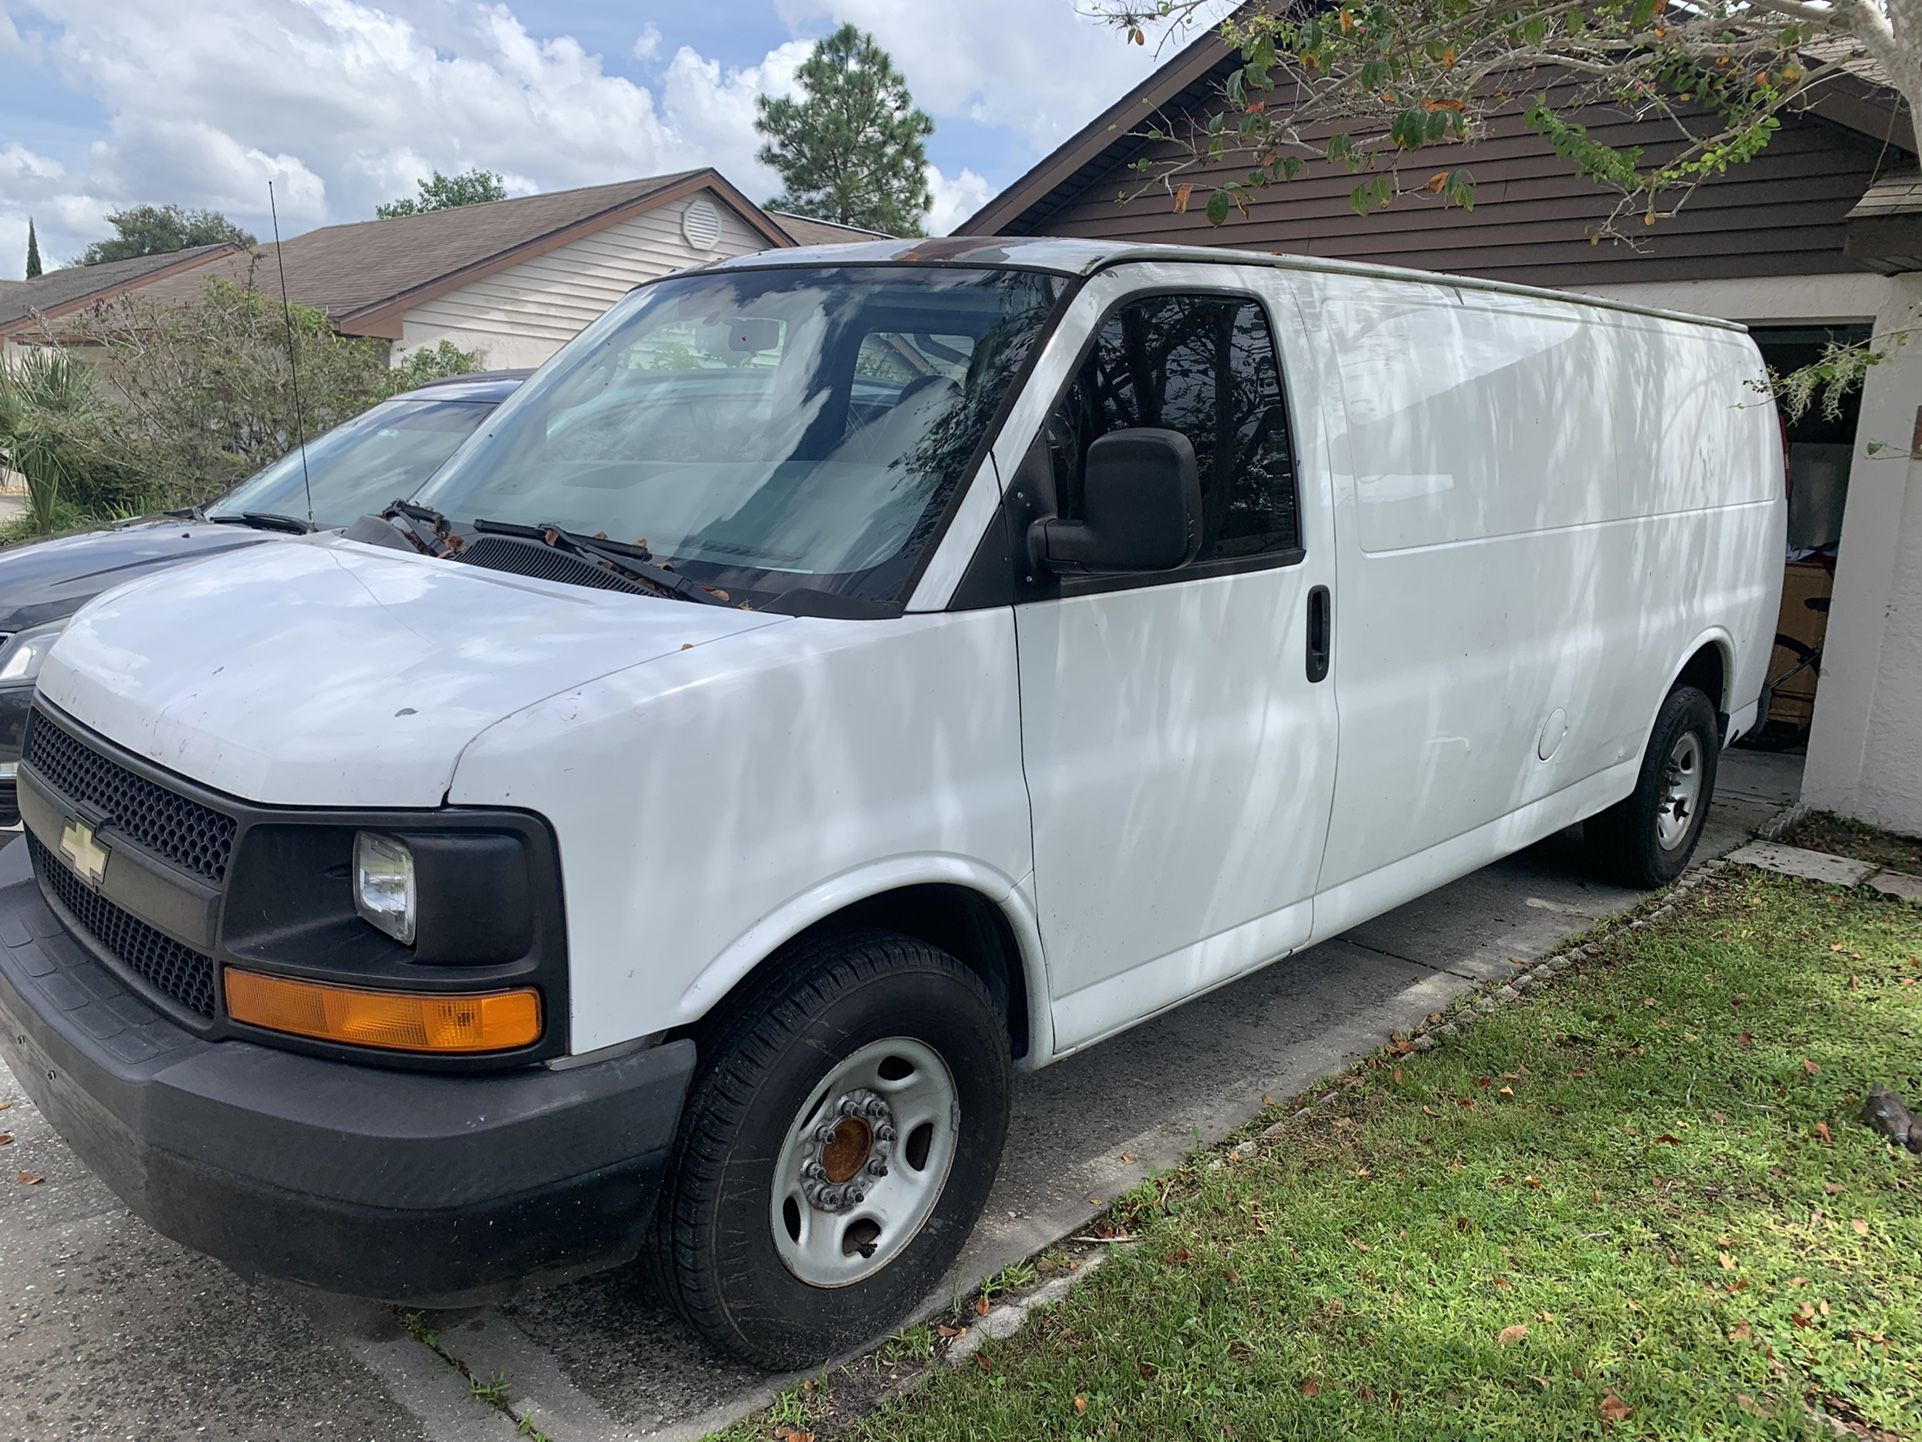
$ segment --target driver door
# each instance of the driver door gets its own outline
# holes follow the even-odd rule
[[[1328,498],[1300,475],[1298,435],[1274,316],[1297,313],[1275,272],[1245,271],[1246,287],[1221,281],[1225,267],[1154,267],[1152,289],[1125,267],[1089,283],[1100,305],[1089,339],[1044,426],[1058,512],[1073,519],[1081,465],[1093,440],[1116,429],[1148,425],[1179,430],[1194,446],[1202,478],[1203,542],[1195,562],[1170,573],[1060,578],[1052,593],[1016,605],[1025,771],[1032,800],[1036,897],[1054,1001],[1057,1048],[1073,1049],[1305,944],[1312,930],[1312,899],[1326,834],[1335,772],[1336,712],[1327,655],[1334,574]],[[1318,625],[1322,659],[1310,655]]]

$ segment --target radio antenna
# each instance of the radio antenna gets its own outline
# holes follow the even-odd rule
[[[276,251],[276,260],[283,300],[283,314],[288,350],[297,440],[309,528],[314,526],[314,513],[305,447],[304,420],[298,378],[297,348],[291,306],[286,284],[273,181],[269,179],[270,210]]]

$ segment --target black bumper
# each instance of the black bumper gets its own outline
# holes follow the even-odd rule
[[[147,1006],[65,928],[43,901],[21,841],[0,852],[0,1052],[31,1099],[87,1165],[154,1228],[249,1275],[266,1273],[334,1292],[428,1305],[467,1304],[626,1261],[640,1249],[694,1061],[694,1044],[685,1040],[557,1070],[537,1064],[501,1073],[442,1074],[395,1071],[295,1054],[243,1041],[200,1040]]]

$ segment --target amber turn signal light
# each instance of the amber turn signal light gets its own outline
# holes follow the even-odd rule
[[[437,994],[363,989],[260,974],[230,967],[224,973],[228,1014],[233,1020],[289,1034],[357,1046],[422,1053],[467,1054],[518,1049],[536,1042],[542,1033],[539,994],[530,988],[475,994]]]

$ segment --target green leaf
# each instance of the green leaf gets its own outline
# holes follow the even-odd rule
[[[1209,195],[1206,207],[1206,215],[1212,225],[1221,225],[1226,220],[1231,204],[1228,194],[1224,189],[1217,189]]]

